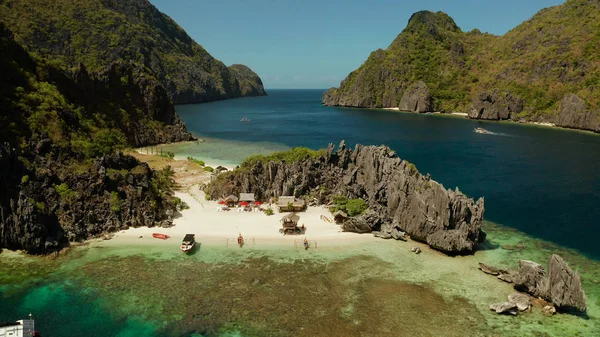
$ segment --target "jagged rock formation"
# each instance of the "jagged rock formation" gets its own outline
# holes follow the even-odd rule
[[[89,113],[102,113],[108,116],[109,121],[114,121],[114,128],[122,129],[127,139],[127,143],[135,147],[172,142],[187,141],[196,139],[187,131],[185,124],[181,121],[174,108],[165,89],[143,68],[132,62],[124,61],[117,61],[97,74],[90,74],[82,64],[71,74],[75,85],[68,83],[64,86],[59,86],[71,101],[76,102],[85,107]],[[116,111],[110,107],[118,103],[122,105],[121,109],[131,113],[123,124],[123,114],[121,110]]]
[[[177,200],[170,195],[169,180],[164,174],[155,172],[132,157],[113,153],[119,147],[152,144],[164,140],[174,140],[191,137],[179,121],[163,88],[143,72],[127,63],[115,63],[106,72],[91,75],[82,67],[70,74],[44,62],[35,60],[13,40],[12,34],[0,23],[0,150],[0,248],[22,249],[30,253],[48,253],[59,249],[72,241],[79,241],[131,226],[167,226],[171,224],[170,216],[178,209]]]
[[[587,107],[586,102],[575,94],[571,94],[565,96],[562,100],[560,106],[560,111],[554,123],[558,126],[575,129],[590,130],[596,132],[600,132],[600,112],[594,112]]]
[[[481,93],[473,102],[471,109],[468,114],[469,118],[475,119],[496,120],[506,120],[511,118],[511,116],[520,113],[523,109],[523,101],[508,92],[501,93],[496,90],[491,93]]]
[[[86,171],[75,174],[69,172],[53,159],[49,160],[45,156],[56,147],[47,138],[38,142],[40,151],[34,158],[35,171],[24,167],[17,158],[15,151],[5,144],[0,149],[0,185],[3,191],[0,201],[0,248],[21,249],[34,254],[50,253],[66,246],[71,242],[80,241],[131,227],[148,226],[159,226],[166,227],[172,225],[171,215],[175,211],[151,188],[152,170],[144,163],[138,162],[135,158],[118,154],[99,158]]]
[[[222,174],[207,187],[207,193],[214,198],[242,192],[254,193],[259,200],[267,200],[271,197],[286,195],[300,196],[318,194],[323,202],[329,202],[333,196],[341,195],[349,198],[361,198],[367,202],[371,212],[360,217],[357,221],[344,224],[346,229],[360,232],[380,231],[391,234],[395,228],[399,228],[415,240],[427,243],[433,248],[451,254],[472,252],[485,237],[481,229],[484,207],[483,198],[475,202],[457,190],[446,190],[443,186],[429,177],[421,175],[414,165],[397,157],[393,151],[386,147],[364,146],[358,145],[352,150],[347,148],[343,141],[335,152],[332,144],[323,155],[293,162],[259,161],[231,172]]]
[[[544,9],[503,36],[496,36],[476,30],[464,33],[447,14],[440,12],[421,11],[412,15],[406,27],[385,50],[380,49],[371,53],[366,61],[343,80],[338,88],[330,88],[322,97],[323,105],[374,108],[399,106],[399,101],[415,81],[421,81],[429,88],[432,99],[432,110],[444,112],[466,112],[473,118],[554,123],[558,126],[600,132],[600,65],[596,62],[600,43],[596,26],[600,19],[600,2],[593,0],[567,0],[564,4]],[[403,110],[413,111],[413,103],[406,105],[402,104]]]
[[[422,113],[423,112],[433,112],[433,106],[432,97],[429,89],[425,83],[421,81],[418,81],[407,89],[402,96],[399,105],[399,110],[403,111],[416,112]]]
[[[54,60],[66,69],[83,64],[92,72],[98,72],[115,62],[123,60],[134,62],[148,70],[166,90],[169,97],[175,104],[196,103],[247,96],[266,95],[259,77],[247,67],[241,73],[238,67],[228,68],[220,61],[214,58],[169,17],[161,12],[147,0],[62,0],[58,2],[39,0],[5,1],[0,4],[0,17],[14,32],[17,40],[30,52],[34,51],[45,58]]]
[[[541,298],[550,302],[560,310],[573,310],[585,312],[587,307],[584,292],[582,288],[580,276],[578,272],[574,272],[559,255],[554,254],[549,257],[548,264],[548,272],[547,276],[541,265],[532,261],[522,260],[519,261],[519,269],[515,272],[509,272],[489,266],[484,264],[480,264],[480,269],[486,273],[493,275],[501,276],[509,274],[510,282],[514,283],[514,288],[519,291],[525,292],[533,296]]]

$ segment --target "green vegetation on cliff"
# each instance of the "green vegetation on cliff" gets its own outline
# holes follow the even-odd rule
[[[327,105],[366,107],[397,107],[409,87],[420,80],[429,88],[433,102],[432,110],[469,112],[471,118],[506,119],[554,122],[562,126],[600,131],[600,117],[594,111],[600,110],[600,2],[596,0],[568,0],[565,4],[545,9],[503,36],[484,34],[477,30],[463,32],[447,14],[426,11],[415,13],[404,30],[387,49],[373,52],[365,63],[343,80],[339,88],[332,88],[323,95],[323,103]]]
[[[91,72],[96,72],[119,60],[131,61],[148,69],[166,89],[175,103],[189,103],[265,94],[260,78],[245,66],[226,67],[221,61],[215,59],[170,18],[159,11],[148,0],[8,0],[0,3],[0,21],[4,21],[14,33],[16,40],[26,47],[28,51],[51,60],[65,70],[83,63]]]
[[[190,138],[178,119],[164,89],[150,76],[131,63],[116,63],[97,74],[90,74],[82,66],[71,74],[30,55],[14,40],[11,32],[0,22],[0,146],[0,225],[0,248],[23,249],[32,253],[47,253],[62,248],[70,242],[82,240],[132,226],[155,225],[167,226],[171,224],[171,215],[184,206],[172,193],[172,172],[155,172],[132,157],[114,152],[124,147],[155,143],[165,139]]]

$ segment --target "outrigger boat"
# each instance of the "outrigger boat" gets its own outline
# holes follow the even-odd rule
[[[195,234],[186,234],[182,242],[181,249],[183,252],[188,253],[192,251],[195,245]]]
[[[159,233],[154,233],[151,235],[155,238],[165,240],[170,238],[170,236],[165,234]]]
[[[478,127],[473,130],[477,133],[484,134],[492,134],[492,132],[488,130]]]
[[[250,122],[250,119],[249,119],[245,117],[244,117],[239,121],[244,122]]]

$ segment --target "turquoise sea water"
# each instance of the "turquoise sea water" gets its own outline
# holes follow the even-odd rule
[[[457,187],[473,198],[484,197],[486,206],[485,219],[518,229],[530,235],[576,249],[593,258],[600,259],[600,246],[596,243],[600,232],[600,135],[560,129],[510,123],[474,121],[459,117],[415,114],[390,111],[325,107],[320,104],[321,90],[271,90],[268,97],[249,98],[196,105],[177,106],[177,110],[191,131],[205,139],[206,143],[179,145],[170,148],[181,155],[191,155],[232,164],[238,163],[250,153],[265,153],[298,146],[324,148],[330,143],[338,144],[344,138],[348,144],[389,145],[402,158],[414,163],[422,173],[430,173],[434,179],[453,189]],[[495,133],[491,135],[473,133],[474,127],[483,127]],[[251,119],[249,123],[239,122],[244,117]]]
[[[43,336],[200,336],[208,337],[293,336],[578,336],[585,337],[600,336],[600,249],[595,243],[600,230],[599,181],[594,173],[600,172],[600,137],[584,133],[502,123],[475,122],[454,117],[421,115],[375,110],[342,109],[319,106],[321,91],[272,91],[265,97],[177,107],[190,129],[206,142],[170,146],[181,158],[190,155],[224,164],[235,164],[251,154],[284,150],[293,146],[324,147],[345,138],[350,143],[385,144],[450,188],[457,186],[473,197],[486,197],[486,218],[502,225],[487,223],[488,244],[473,256],[450,258],[427,249],[419,256],[409,253],[410,244],[379,240],[364,246],[336,247],[320,246],[318,250],[297,252],[291,249],[261,247],[239,250],[207,245],[194,255],[185,256],[172,246],[145,244],[121,246],[107,242],[76,248],[57,259],[29,257],[9,252],[0,253],[0,322],[20,319],[32,312]],[[509,286],[477,271],[477,261],[510,268],[520,259],[531,259],[544,264],[551,253],[560,253],[573,268],[581,272],[588,305],[588,315],[544,317],[538,311],[517,317],[498,316],[488,311],[487,304],[504,300],[511,290]],[[479,125],[496,134],[482,135],[471,132]],[[241,124],[242,116],[252,120]]]

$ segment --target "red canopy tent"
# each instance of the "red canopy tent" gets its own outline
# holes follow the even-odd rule
[[[260,205],[263,203],[259,201],[255,201],[254,204],[256,205]]]
[[[240,205],[243,206],[247,206],[250,204],[248,203],[249,202],[244,201],[240,202]]]
[[[223,200],[222,200],[217,203],[221,205],[223,205],[227,203]]]

